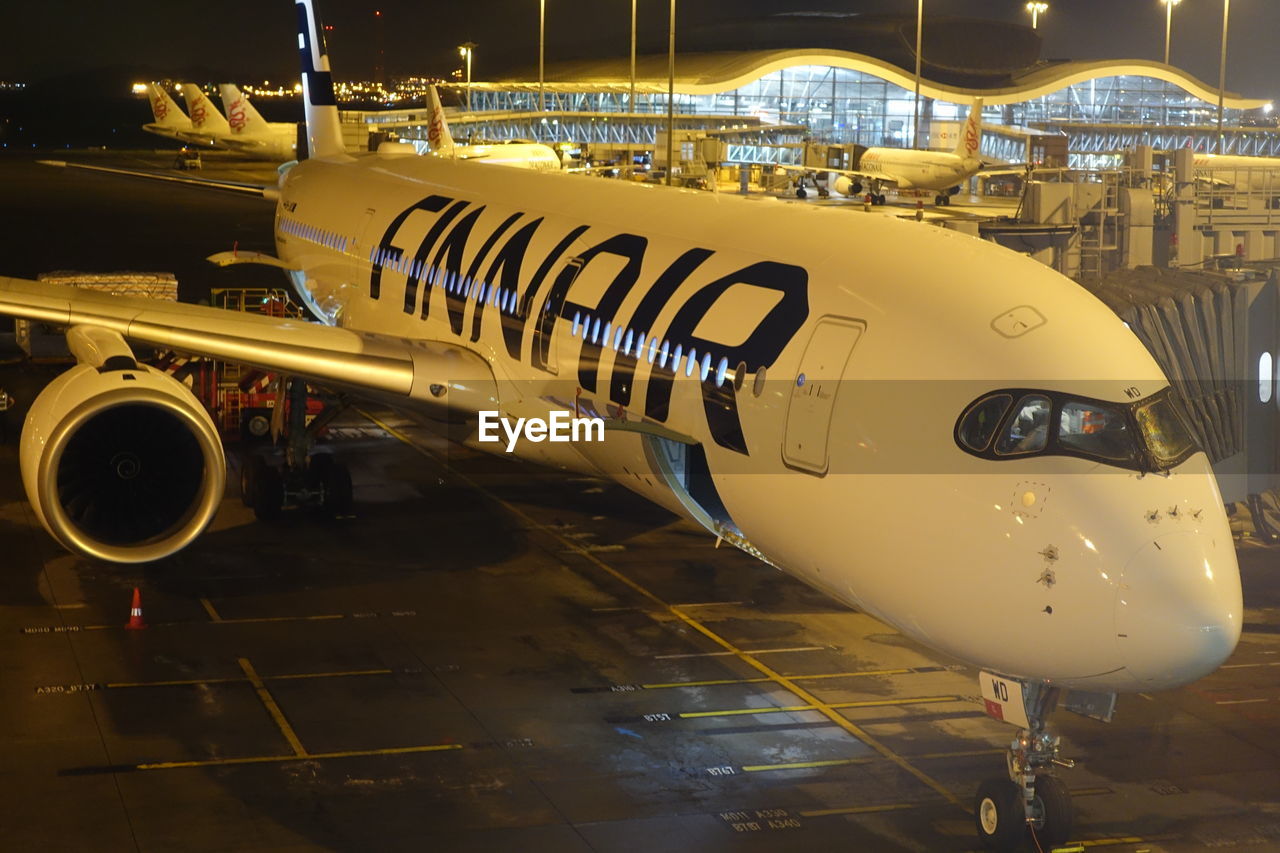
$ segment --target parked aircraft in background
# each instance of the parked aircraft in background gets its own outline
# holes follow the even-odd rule
[[[783,170],[809,177],[826,172],[833,176],[829,181],[829,187],[840,195],[855,196],[868,193],[875,204],[885,204],[884,188],[935,190],[935,204],[941,206],[949,204],[950,196],[959,191],[960,185],[979,172],[984,164],[980,157],[982,98],[975,98],[960,133],[958,144],[953,152],[943,152],[883,147],[874,147],[863,150],[851,170],[802,166],[782,166]],[[803,185],[797,188],[798,197],[804,197]]]
[[[235,151],[262,159],[284,162],[295,158],[298,127],[293,123],[270,123],[265,120],[248,99],[234,84],[223,83],[219,87],[231,135],[218,139],[219,143]]]
[[[200,88],[191,83],[183,83],[182,89],[192,127],[190,131],[181,132],[180,137],[186,141],[216,147],[224,147],[219,139],[231,136],[232,131],[228,122]]]
[[[168,138],[183,141],[180,134],[192,131],[192,122],[163,87],[155,83],[149,83],[147,88],[154,121],[143,126],[145,131]]]
[[[473,160],[487,164],[507,166],[542,171],[560,171],[562,167],[561,159],[553,149],[544,144],[528,142],[517,142],[474,144],[457,144],[452,137],[436,87],[431,84],[428,88],[428,153],[436,157],[461,160]]]
[[[1137,338],[1095,296],[1046,266],[978,239],[895,218],[864,217],[852,228],[847,213],[611,181],[572,181],[520,169],[485,169],[443,158],[346,153],[314,0],[297,0],[310,157],[282,175],[275,221],[278,258],[226,252],[218,263],[265,262],[284,268],[320,324],[83,292],[46,283],[0,277],[0,313],[64,326],[78,364],[52,382],[31,407],[20,449],[25,492],[45,528],[68,549],[116,563],[155,560],[189,545],[210,522],[223,496],[224,454],[208,413],[183,385],[137,361],[126,340],[232,361],[291,376],[291,395],[310,382],[395,406],[482,451],[504,454],[505,444],[481,442],[477,424],[489,414],[538,419],[583,413],[605,418],[604,441],[515,443],[515,456],[616,482],[952,658],[979,666],[988,711],[1022,729],[1008,751],[1008,775],[982,784],[974,804],[977,831],[988,845],[1013,850],[1032,826],[1046,850],[1071,835],[1070,797],[1052,767],[1061,759],[1045,719],[1059,702],[1108,717],[1116,694],[1176,687],[1211,673],[1232,653],[1242,628],[1241,586],[1231,534],[1210,464],[1182,422],[1168,380]],[[325,453],[307,459],[306,429],[292,431],[285,465],[246,464],[242,485],[247,502],[265,519],[287,499],[339,510],[351,499],[349,475]],[[976,105],[955,160],[976,159]],[[929,179],[899,173],[899,186]]]

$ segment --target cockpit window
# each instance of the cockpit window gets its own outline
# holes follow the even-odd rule
[[[1027,395],[1020,400],[1013,415],[1009,420],[995,447],[996,453],[1000,455],[1012,455],[1034,453],[1043,450],[1047,446],[1049,421],[1052,409],[1048,397],[1036,395]]]
[[[1080,451],[1088,455],[1111,461],[1127,461],[1135,458],[1137,448],[1127,428],[1125,413],[1122,408],[1108,406],[1097,403],[1072,400],[1062,405],[1057,438],[1064,447]]]
[[[1168,388],[1153,395],[1131,403],[1103,401],[1065,395],[1059,392],[1024,389],[1008,389],[989,392],[968,406],[955,425],[954,437],[958,446],[967,452],[988,459],[1010,459],[1042,454],[1076,456],[1140,472],[1169,470],[1200,449]]]
[[[1137,406],[1135,412],[1138,426],[1147,447],[1157,465],[1162,468],[1172,466],[1196,449],[1195,442],[1177,410],[1169,397],[1165,395]]]
[[[980,452],[986,450],[1003,416],[1013,401],[1011,394],[993,394],[972,405],[963,417],[958,432],[959,440],[970,449]]]

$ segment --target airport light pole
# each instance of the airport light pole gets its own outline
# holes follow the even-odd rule
[[[676,0],[670,0],[669,19],[669,44],[668,55],[669,63],[667,133],[666,157],[667,161],[666,178],[665,182],[667,186],[673,185],[674,121],[674,85],[675,63],[675,42]]]
[[[920,94],[922,66],[921,52],[922,40],[923,0],[917,0],[917,20],[915,54],[915,115],[913,127],[913,143],[912,148],[919,148],[920,134],[920,117],[921,113]],[[833,118],[834,116],[834,103],[833,105]]]
[[[1044,2],[1027,2],[1025,8],[1032,16],[1032,23],[1033,29],[1038,29],[1038,16],[1048,10],[1048,3]]]
[[[628,105],[628,112],[635,114],[636,78],[636,52],[637,40],[636,36],[637,16],[637,0],[631,0],[631,30],[630,53],[630,91]]]
[[[539,22],[539,88],[538,107],[540,112],[545,111],[545,100],[544,89],[545,85],[544,72],[545,30],[545,0],[539,0],[540,9]]]
[[[1164,64],[1168,65],[1170,60],[1171,22],[1173,7],[1179,4],[1182,0],[1161,0],[1166,6],[1166,27],[1164,57]]]
[[[466,99],[466,107],[469,113],[472,109],[472,92],[471,88],[472,78],[472,57],[474,48],[479,45],[471,42],[468,42],[458,47],[459,55],[465,59]]]
[[[1218,133],[1218,154],[1225,154],[1225,149],[1223,129],[1224,113],[1224,98],[1229,16],[1229,10],[1230,0],[1223,0],[1223,21],[1221,45],[1217,125]]]

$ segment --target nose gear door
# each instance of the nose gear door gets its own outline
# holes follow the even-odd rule
[[[864,329],[863,322],[845,318],[828,316],[820,319],[812,334],[802,357],[799,370],[792,383],[782,449],[783,460],[788,466],[819,475],[826,475],[828,467],[828,439],[834,405],[851,355]]]

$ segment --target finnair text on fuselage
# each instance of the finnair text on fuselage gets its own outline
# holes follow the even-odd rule
[[[536,443],[547,441],[558,443],[604,441],[604,419],[597,417],[572,417],[567,411],[552,411],[547,419],[522,417],[514,419],[503,417],[496,411],[479,411],[478,441],[486,443],[499,442],[503,440],[498,433],[499,424],[506,436],[505,452],[512,453],[518,440],[523,439]]]

